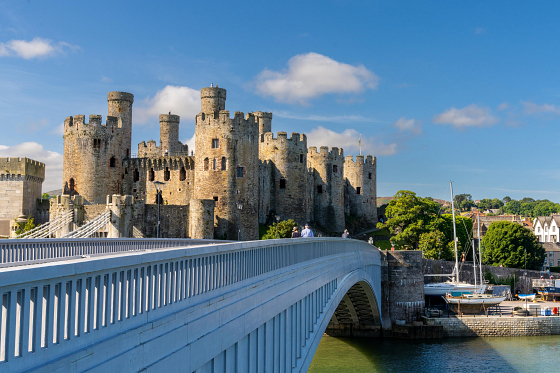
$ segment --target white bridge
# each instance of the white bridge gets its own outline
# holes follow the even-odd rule
[[[42,371],[47,372],[284,372],[306,372],[328,324],[380,325],[381,266],[379,250],[363,242],[338,238],[309,238],[243,242],[191,240],[121,239],[60,239],[0,240],[0,372]]]

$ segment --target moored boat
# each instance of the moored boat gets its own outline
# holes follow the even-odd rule
[[[464,294],[460,296],[454,296],[448,295],[444,297],[445,300],[452,311],[458,313],[475,314],[479,313],[488,308],[498,305],[506,299],[506,296],[496,296],[489,294]]]

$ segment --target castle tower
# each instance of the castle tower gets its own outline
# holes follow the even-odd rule
[[[271,181],[268,186],[263,185],[264,193],[268,190],[269,196],[263,200],[259,199],[259,222],[262,224],[266,223],[266,218],[272,215],[279,215],[282,220],[292,219],[302,227],[307,221],[309,206],[306,193],[307,187],[307,178],[305,177],[307,169],[307,138],[305,134],[294,133],[288,138],[286,132],[278,132],[276,139],[271,132],[262,135],[259,148],[259,157],[261,161],[261,173],[262,181],[258,184],[264,184],[267,180]]]
[[[182,146],[179,141],[179,126],[180,118],[178,115],[166,114],[159,115],[160,131],[160,142],[161,154],[165,155],[166,149],[169,153],[180,151]]]
[[[313,170],[308,181],[311,185],[312,190],[313,210],[313,219],[325,228],[335,232],[342,232],[345,226],[344,207],[344,188],[345,184],[344,175],[344,161],[343,150],[333,147],[330,152],[327,147],[323,146],[318,153],[316,147],[309,147],[307,157],[307,166]]]
[[[133,94],[123,92],[109,92],[108,97],[109,115],[106,119],[106,124],[102,124],[101,115],[89,115],[89,122],[85,122],[85,115],[79,115],[67,117],[64,124],[63,188],[63,194],[81,194],[87,203],[104,204],[107,195],[121,194],[124,176],[123,159],[130,157],[130,144]]]
[[[6,237],[10,236],[10,221],[21,215],[28,217],[35,217],[37,206],[37,200],[41,198],[42,192],[42,186],[45,176],[45,164],[28,158],[23,158],[0,158],[0,237]]]
[[[195,189],[193,198],[215,200],[214,221],[214,233],[217,238],[234,239],[249,240],[258,239],[258,174],[259,170],[258,147],[258,125],[253,114],[249,114],[244,118],[243,113],[236,112],[233,119],[229,117],[229,111],[225,110],[226,89],[210,87],[201,89],[202,106],[201,111],[196,117],[195,136]]]
[[[344,174],[346,181],[346,191],[348,212],[351,215],[367,221],[369,223],[373,224],[377,223],[376,188],[376,158],[369,155],[365,157],[362,155],[356,155],[356,161],[353,160],[353,155],[346,156],[344,167]]]
[[[122,128],[120,141],[122,149],[118,155],[122,158],[130,158],[132,122],[132,106],[134,99],[134,97],[132,93],[114,91],[108,93],[107,97],[108,105],[108,115],[114,117],[118,118],[118,128]]]
[[[271,132],[272,113],[268,112],[263,112],[259,111],[257,112],[253,112],[254,115],[258,123],[259,129],[259,133],[261,141],[262,144],[262,142],[264,134],[267,133]]]

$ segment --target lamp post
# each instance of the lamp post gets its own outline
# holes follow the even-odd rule
[[[237,208],[239,212],[238,217],[239,217],[238,232],[238,241],[240,241],[241,222],[241,211],[243,208],[243,204],[239,202],[237,202]]]
[[[275,216],[277,223],[277,240],[279,237],[279,226],[280,216],[278,215]]]
[[[158,205],[158,220],[156,232],[157,238],[160,238],[160,206],[163,199],[162,196],[162,188],[165,183],[158,181],[154,181],[153,183],[156,189],[156,201]]]

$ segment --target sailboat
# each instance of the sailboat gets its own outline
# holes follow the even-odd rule
[[[479,313],[488,307],[492,307],[498,305],[506,299],[506,296],[496,296],[492,294],[484,294],[485,285],[483,285],[481,249],[480,244],[480,218],[478,215],[479,255],[480,281],[481,284],[479,290],[471,294],[463,294],[455,296],[450,293],[445,295],[444,298],[447,303],[449,308],[454,312],[467,313]],[[474,241],[473,239],[473,254],[474,272],[475,288],[477,283],[476,270],[476,255]]]
[[[452,182],[450,182],[451,194],[452,217],[453,221],[453,228],[455,252],[455,267],[453,273],[449,276],[455,276],[451,281],[440,283],[430,283],[424,285],[424,294],[427,296],[435,296],[439,297],[448,294],[469,294],[477,292],[483,293],[485,289],[485,285],[478,286],[459,281],[458,253],[456,227],[455,219],[454,202],[453,189]],[[438,275],[442,277],[446,275]]]

